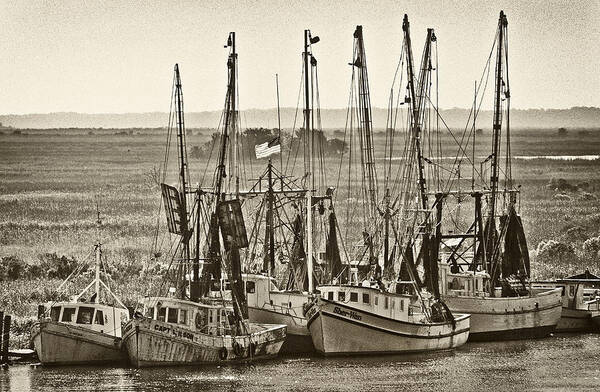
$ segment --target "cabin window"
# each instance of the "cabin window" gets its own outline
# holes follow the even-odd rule
[[[350,301],[353,302],[358,302],[358,293],[354,292],[351,292],[350,295]]]
[[[378,304],[378,296],[375,296],[374,299],[374,305],[377,306]]]
[[[328,292],[327,295],[327,299],[329,300],[333,300],[333,294],[335,293],[331,292]]]
[[[388,297],[384,297],[384,309],[388,309],[389,305],[389,299]]]
[[[77,315],[77,321],[75,321],[79,324],[92,324],[93,315],[94,311],[94,308],[81,306]]]
[[[94,319],[94,323],[98,325],[104,325],[104,318],[103,311],[99,310],[97,310]]]
[[[475,290],[478,291],[479,289],[479,280],[475,280]]]
[[[393,298],[391,301],[391,308],[393,309],[395,306],[395,301]]]
[[[224,291],[230,291],[231,289],[231,285],[229,281],[226,281],[224,285]]]
[[[213,322],[213,310],[210,310],[209,313],[209,323],[212,324]]]
[[[180,309],[179,314],[179,318],[178,323],[181,324],[187,324],[187,311],[183,309]]]
[[[61,321],[64,322],[73,322],[73,317],[75,314],[76,309],[74,308],[66,308],[66,306],[63,310],[62,318]]]
[[[368,304],[370,304],[370,295],[367,293],[363,293],[362,298],[363,303]]]
[[[158,315],[157,320],[160,321],[164,322],[166,319],[166,312],[167,308],[163,307],[159,307],[158,311]]]
[[[249,293],[255,293],[256,291],[255,286],[255,282],[253,281],[247,281],[246,284],[246,292]]]
[[[172,323],[177,323],[178,319],[178,309],[174,308],[168,308],[168,317],[167,322]]]
[[[154,309],[152,307],[148,307],[146,308],[145,309],[145,317],[152,318],[153,318],[154,314],[153,315]]]
[[[575,292],[575,287],[571,285],[570,287],[569,285],[569,296],[572,297],[574,296]]]
[[[338,292],[338,301],[345,301],[345,292]]]
[[[220,286],[220,281],[216,280],[217,281],[212,281],[211,284],[210,290],[213,291],[220,291],[221,287]]]
[[[288,307],[291,308],[292,308],[292,303],[290,302],[288,302]]]
[[[404,311],[404,301],[402,300],[400,300],[400,311]]]
[[[51,308],[50,317],[52,321],[57,322],[58,322],[60,314],[61,307],[59,306],[55,306]]]

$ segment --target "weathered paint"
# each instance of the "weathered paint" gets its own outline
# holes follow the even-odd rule
[[[506,340],[544,337],[549,335],[556,327],[561,316],[562,305],[561,296],[561,289],[552,289],[541,293],[523,297],[511,297],[445,296],[444,301],[453,313],[466,313],[471,314],[471,325],[470,340]]]
[[[213,364],[225,362],[236,362],[263,359],[276,356],[280,350],[285,338],[285,325],[265,325],[251,324],[252,331],[249,336],[220,336],[201,333],[187,328],[148,318],[132,319],[125,327],[123,341],[131,364],[136,367],[205,364]],[[237,351],[234,346],[239,346]]]
[[[34,330],[32,338],[36,352],[41,363],[45,365],[62,365],[85,364],[112,363],[126,362],[126,355],[121,349],[121,338],[94,331],[87,328],[53,321],[41,321]]]

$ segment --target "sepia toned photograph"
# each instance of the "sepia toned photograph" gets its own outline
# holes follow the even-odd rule
[[[600,387],[600,0],[153,0],[0,0],[0,391],[260,391],[599,391]]]

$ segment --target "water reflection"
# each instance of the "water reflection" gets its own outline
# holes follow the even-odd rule
[[[456,391],[513,390],[597,390],[600,383],[600,370],[598,363],[600,348],[600,336],[593,334],[581,335],[563,335],[541,340],[467,344],[458,350],[399,356],[348,357],[328,358],[291,357],[248,365],[141,369],[105,367],[80,367],[34,368],[26,365],[14,366],[0,372],[0,391],[83,391],[91,390],[114,391],[210,391],[331,390],[347,391],[366,390]]]

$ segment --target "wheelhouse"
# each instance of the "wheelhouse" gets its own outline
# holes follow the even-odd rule
[[[50,317],[51,321],[74,325],[102,333],[117,337],[121,337],[122,324],[126,323],[129,319],[129,313],[127,309],[103,304],[72,302],[67,302],[63,303],[53,303],[50,307]]]

